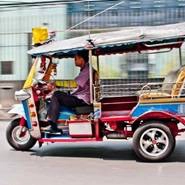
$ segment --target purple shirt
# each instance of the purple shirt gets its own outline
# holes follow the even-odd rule
[[[72,95],[77,97],[78,99],[82,99],[85,103],[89,104],[90,102],[90,88],[89,71],[89,65],[90,64],[86,63],[83,69],[82,68],[79,74],[75,79],[75,82],[76,80],[78,86],[77,87],[73,93],[72,94]]]

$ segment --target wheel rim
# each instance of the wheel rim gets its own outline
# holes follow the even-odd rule
[[[23,145],[27,143],[30,139],[30,135],[28,129],[25,127],[18,126],[16,127],[12,130],[12,138],[14,142],[20,145]]]
[[[156,157],[161,155],[166,151],[169,146],[169,139],[166,133],[162,130],[158,128],[152,128],[147,130],[141,135],[140,140],[140,145],[143,152],[152,157]]]

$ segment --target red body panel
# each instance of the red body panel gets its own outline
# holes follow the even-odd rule
[[[124,121],[133,121],[134,119],[128,115],[124,115],[126,116],[115,116],[103,117],[99,119],[103,122],[109,122]]]
[[[26,121],[24,117],[21,117],[20,122],[19,121],[20,126],[25,126],[26,125]]]
[[[108,122],[125,121],[133,121],[133,118],[129,116],[131,111],[137,104],[138,103],[137,96],[133,96],[131,97],[126,97],[108,98],[104,99],[101,101],[102,105],[102,111],[100,120],[103,122]]]
[[[173,119],[177,120],[183,124],[185,125],[185,119],[180,115],[175,114],[168,112],[160,111],[156,111],[154,112],[148,112],[135,119],[134,122],[142,120],[155,119]]]
[[[42,138],[38,140],[38,141],[42,143],[45,142],[52,142],[50,143],[59,142],[86,142],[90,141],[88,142],[97,141],[102,141],[102,139],[90,138]]]

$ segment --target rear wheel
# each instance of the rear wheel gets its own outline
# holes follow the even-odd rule
[[[133,147],[136,154],[140,159],[150,161],[160,161],[168,157],[173,151],[175,147],[175,139],[170,130],[167,126],[162,123],[158,122],[148,122],[148,123],[141,126],[135,131],[133,138]]]
[[[19,125],[20,119],[16,119],[11,122],[10,123],[7,128],[6,133],[6,137],[8,142],[14,149],[19,150],[25,151],[28,150],[34,146],[37,140],[32,137],[29,132],[27,128]]]

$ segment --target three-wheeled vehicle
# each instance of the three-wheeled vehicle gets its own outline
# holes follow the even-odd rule
[[[185,72],[185,67],[182,66],[181,47],[185,39],[185,23],[178,24],[148,27],[134,27],[126,28],[116,31],[93,34],[59,41],[55,41],[32,49],[27,53],[33,57],[33,65],[23,87],[20,91],[15,92],[16,99],[22,102],[9,111],[12,114],[17,114],[17,116],[8,126],[6,134],[8,143],[15,149],[23,151],[28,150],[38,142],[41,147],[43,143],[68,142],[86,142],[110,140],[125,140],[129,138],[133,138],[133,148],[138,157],[143,160],[154,161],[159,161],[169,157],[175,147],[176,138],[181,132],[185,131],[184,127],[179,127],[180,124],[185,125],[185,98],[184,94]],[[95,61],[97,73],[99,73],[101,65],[101,61],[99,56],[130,53],[134,52],[152,54],[156,52],[168,52],[175,49],[179,51],[180,61],[179,69],[168,74],[161,83],[143,83],[139,84],[139,82],[110,84],[104,83],[101,79],[101,73],[98,78],[94,79],[92,65]],[[89,54],[90,74],[90,95],[91,102],[89,105],[71,108],[65,107],[61,107],[61,111],[57,124],[63,130],[63,134],[57,133],[50,133],[44,128],[48,127],[47,116],[47,110],[52,92],[56,90],[52,88],[54,82],[53,77],[56,73],[57,59],[70,58],[74,57],[75,53],[84,50],[88,50]],[[66,90],[60,86],[57,90]],[[117,91],[123,93],[115,95]],[[108,94],[104,97],[104,91]],[[169,62],[166,67],[170,66]]]

